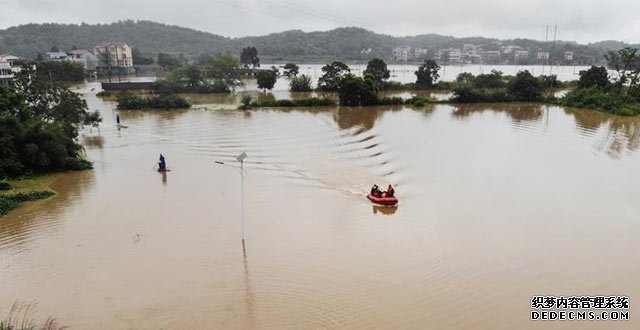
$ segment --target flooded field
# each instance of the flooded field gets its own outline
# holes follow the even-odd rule
[[[0,219],[0,312],[5,312],[14,301],[38,302],[35,318],[55,317],[73,329],[622,329],[639,329],[633,298],[640,297],[640,216],[640,119],[614,117],[595,112],[527,104],[367,108],[338,108],[248,111],[195,109],[186,111],[120,112],[127,129],[115,129],[115,104],[95,97],[92,85],[79,90],[85,94],[91,109],[99,109],[105,119],[100,132],[84,130],[79,138],[96,170],[65,175],[53,187],[60,193],[52,199],[28,205]],[[533,295],[625,295],[631,297],[631,320],[622,322],[530,322],[530,300]],[[246,258],[241,248],[240,175],[236,167],[216,165],[215,160],[233,164],[234,156],[246,151]],[[401,204],[393,209],[373,206],[364,197],[373,183],[394,185]],[[163,176],[154,170],[160,152],[164,154],[172,171]],[[200,104],[229,103],[235,99],[191,99]]]

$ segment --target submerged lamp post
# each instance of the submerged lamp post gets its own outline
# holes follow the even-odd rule
[[[242,236],[242,240],[243,252],[246,256],[245,243],[245,222],[244,199],[244,160],[248,157],[246,153],[242,152],[241,154],[236,157],[236,159],[240,164],[241,188],[241,214]],[[223,162],[218,161],[214,162],[221,165],[225,165]]]

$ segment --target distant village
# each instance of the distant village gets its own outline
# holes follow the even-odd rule
[[[67,51],[61,51],[53,49],[45,54],[41,60],[48,61],[68,61],[78,63],[82,65],[88,73],[102,75],[110,74],[117,75],[131,74],[135,72],[133,63],[132,48],[125,43],[117,42],[105,42],[97,45],[91,50],[87,49],[74,49]],[[9,84],[14,77],[16,73],[20,72],[23,63],[25,63],[26,59],[10,54],[0,54],[0,84]]]
[[[552,53],[548,51],[526,49],[520,46],[512,45],[498,46],[492,45],[493,50],[487,50],[482,46],[470,44],[466,44],[461,48],[448,48],[433,50],[422,48],[400,47],[393,49],[391,59],[397,62],[417,62],[427,59],[434,59],[441,65],[478,64],[492,64],[497,65],[502,64],[506,65],[515,64],[547,64],[551,59]],[[570,51],[565,51],[561,53],[562,59],[553,59],[554,63],[562,62],[562,64],[567,65],[573,64],[574,56],[574,52]],[[369,49],[362,49],[362,55],[372,51]]]
[[[534,50],[515,45],[499,45],[493,44],[489,47],[482,45],[465,44],[462,48],[449,48],[435,49],[404,47],[394,48],[389,56],[389,60],[399,63],[417,63],[429,58],[435,60],[441,65],[483,64],[504,65],[538,64],[543,65],[553,62],[568,65],[574,64],[574,51],[555,52],[557,58],[552,58],[552,52],[539,49]],[[61,51],[53,49],[42,56],[39,60],[50,61],[69,61],[81,64],[89,74],[104,75],[123,75],[135,73],[132,50],[128,44],[120,42],[104,42],[96,45],[93,49],[73,49],[66,51]],[[26,60],[20,57],[9,54],[0,54],[0,84],[6,84],[10,82]],[[361,50],[361,55],[368,55],[372,53],[372,48]]]

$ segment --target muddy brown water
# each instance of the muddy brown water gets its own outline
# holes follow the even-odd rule
[[[347,108],[236,111],[210,110],[120,112],[127,129],[116,130],[114,104],[97,99],[87,86],[83,91],[92,109],[99,109],[105,119],[100,132],[84,130],[79,138],[96,170],[65,175],[56,183],[57,197],[23,207],[0,220],[0,310],[4,313],[14,301],[37,302],[37,320],[51,316],[76,329],[637,329],[635,298],[640,296],[640,245],[637,238],[640,228],[640,120],[586,111],[527,104],[499,105],[440,105],[419,109],[400,107],[355,109]],[[631,320],[624,322],[530,322],[530,300],[533,295],[630,295]],[[231,162],[239,152],[247,151],[246,200],[246,259],[242,256],[240,214],[240,175],[236,168],[217,165],[213,161]],[[364,197],[372,184],[394,184],[401,203],[396,209],[372,206]],[[172,171],[164,176],[153,170],[159,153],[164,154]]]

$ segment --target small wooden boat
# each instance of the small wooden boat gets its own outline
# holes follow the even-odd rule
[[[370,201],[376,204],[383,205],[392,206],[397,204],[399,200],[395,197],[376,197],[370,194],[367,197]]]

